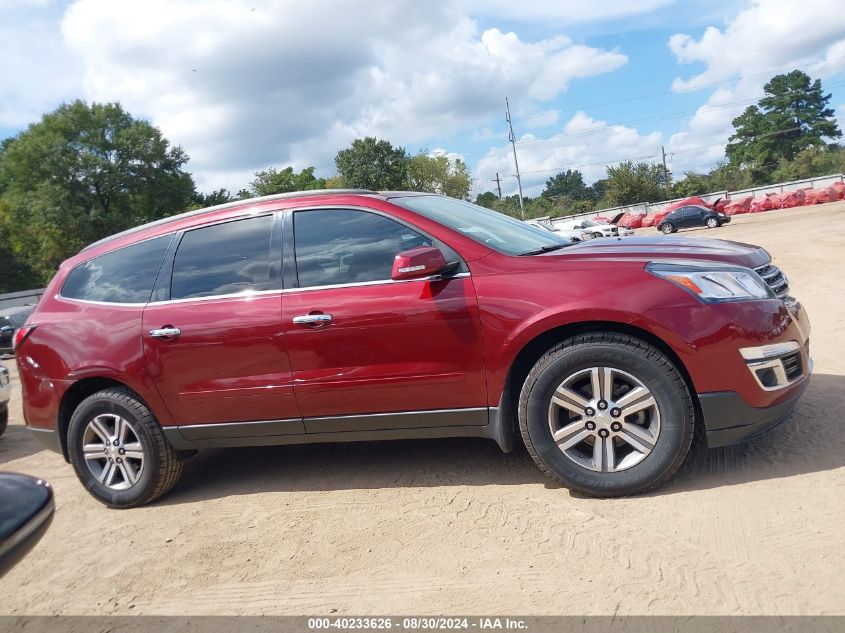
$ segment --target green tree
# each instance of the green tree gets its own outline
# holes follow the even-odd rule
[[[22,260],[19,254],[13,250],[7,225],[3,220],[8,215],[8,209],[0,197],[0,263],[2,263],[2,274],[0,274],[0,293],[30,289],[37,285],[37,278],[29,267]]]
[[[87,244],[118,231],[181,211],[191,204],[195,191],[192,177],[182,169],[189,158],[179,146],[172,147],[157,128],[145,121],[134,118],[116,103],[91,105],[77,101],[60,107],[3,144],[0,154],[0,194],[4,203],[1,221],[6,228],[11,248],[33,275],[32,283],[39,284],[48,281],[60,262]]]
[[[757,182],[767,180],[779,160],[793,161],[801,151],[811,147],[824,147],[827,139],[839,138],[842,134],[834,118],[834,110],[828,106],[832,95],[823,93],[820,79],[813,80],[805,73],[798,69],[789,73],[777,75],[764,86],[764,97],[755,105],[749,107],[733,121],[735,130],[726,148],[726,153],[731,162],[752,170],[752,178]]]
[[[409,156],[403,147],[393,147],[390,142],[370,137],[354,140],[348,148],[339,151],[334,159],[339,174],[346,186],[372,190],[401,190],[407,186]]]
[[[625,161],[614,167],[608,166],[607,171],[605,199],[612,205],[621,205],[660,200],[663,198],[664,183],[665,177],[662,164],[653,163]]]
[[[545,188],[541,194],[542,197],[549,200],[560,197],[564,197],[574,200],[582,200],[589,199],[591,195],[588,187],[584,182],[583,177],[580,171],[567,169],[565,172],[561,172],[547,180]]]
[[[451,160],[445,155],[431,156],[424,151],[420,151],[417,155],[409,159],[407,165],[408,186],[410,190],[445,195],[455,198],[464,200],[468,199],[471,186],[471,179],[469,170],[464,161],[459,159]]]
[[[495,193],[488,191],[480,194],[476,196],[475,204],[491,209],[494,208],[499,199]]]
[[[289,166],[281,170],[271,167],[265,170],[257,171],[246,192],[248,197],[253,197],[307,190],[323,189],[326,185],[325,179],[314,176],[315,167],[307,167],[298,173],[294,172],[292,167]]]
[[[193,209],[199,209],[227,203],[236,200],[227,189],[222,188],[208,193],[197,193],[194,195],[191,207]]]

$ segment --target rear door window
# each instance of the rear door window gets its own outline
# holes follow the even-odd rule
[[[186,232],[179,245],[173,263],[170,298],[174,300],[268,290],[270,285],[272,214],[195,229]]]
[[[148,303],[163,258],[173,236],[167,235],[122,248],[92,259],[75,267],[67,277],[60,292],[63,297],[83,300],[116,303]]]

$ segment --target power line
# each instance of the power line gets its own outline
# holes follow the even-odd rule
[[[568,165],[565,167],[558,167],[540,170],[527,171],[523,171],[521,175],[556,172],[560,172],[566,169],[578,168],[602,165],[610,165],[630,161],[640,161],[652,158],[658,158],[660,154],[655,153],[649,155],[633,157],[628,157],[620,159],[606,160],[576,165]],[[766,133],[758,135],[748,140],[755,140],[794,131],[801,129],[800,126],[793,127]],[[692,146],[684,149],[671,151],[671,155],[686,153],[703,149],[708,149],[720,144],[718,142],[710,145],[704,145]]]
[[[549,112],[555,112],[559,114],[564,114],[577,112],[582,110],[593,109],[635,101],[649,99],[659,97],[698,91],[709,87],[755,77],[764,76],[774,72],[788,68],[795,70],[801,70],[801,65],[788,65],[786,66],[774,67],[766,71],[745,75],[741,75],[728,79],[716,81],[704,84],[698,84],[694,86],[674,91],[667,91],[658,93],[654,93],[589,105],[571,109],[556,109],[519,117],[518,121],[523,121],[543,116],[547,116]],[[837,61],[845,58],[845,56],[840,56],[823,60],[825,62]],[[809,66],[809,63],[803,66]]]
[[[524,144],[586,134],[602,131],[613,131],[616,127],[640,123],[667,120],[701,112],[707,112],[727,108],[738,105],[751,105],[759,102],[759,98],[751,100],[742,100],[710,106],[702,106],[698,108],[671,113],[663,115],[633,119],[611,124],[607,123],[577,130],[555,134],[543,137],[534,137],[515,141],[519,144]],[[845,80],[827,85],[831,86],[837,86],[845,84]],[[798,92],[808,94],[814,89],[810,89]]]

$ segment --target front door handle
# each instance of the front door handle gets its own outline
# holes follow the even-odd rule
[[[157,329],[153,329],[149,331],[149,336],[156,338],[170,338],[178,336],[181,334],[181,330],[176,327],[169,326]]]
[[[330,322],[332,321],[332,314],[327,314],[320,313],[316,314],[311,314],[296,316],[292,320],[295,325],[317,325]]]

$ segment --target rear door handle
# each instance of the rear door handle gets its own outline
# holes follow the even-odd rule
[[[297,316],[293,317],[293,323],[297,325],[311,325],[332,322],[332,314],[320,314],[310,314]]]
[[[149,331],[149,336],[156,338],[169,338],[178,336],[181,334],[181,330],[176,327],[165,327],[157,329],[153,329]]]

